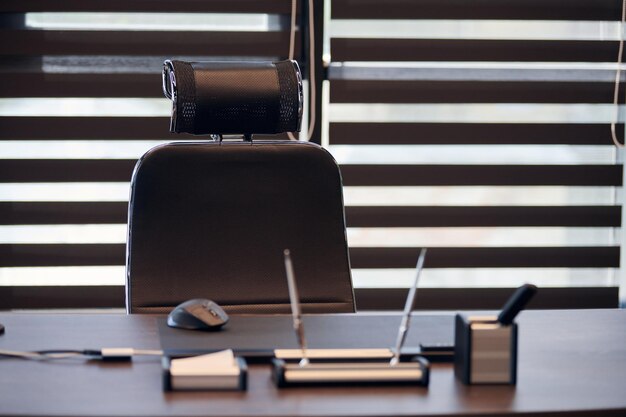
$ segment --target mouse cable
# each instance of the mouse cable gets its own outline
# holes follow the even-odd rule
[[[116,361],[129,360],[135,356],[161,356],[164,352],[159,350],[135,349],[131,348],[104,348],[100,349],[69,350],[51,350],[29,351],[22,351],[0,350],[0,358],[15,358],[33,360],[50,360],[74,358],[81,357],[85,357],[91,360]]]

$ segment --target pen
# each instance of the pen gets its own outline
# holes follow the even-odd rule
[[[419,277],[423,266],[426,253],[426,247],[421,250],[417,263],[415,279],[412,287],[410,288],[405,305],[403,317],[399,328],[394,355],[390,361],[390,365],[395,365],[399,363],[401,349],[405,341],[407,332],[410,325],[410,319],[416,294]]]
[[[497,321],[503,325],[507,325],[511,324],[517,315],[537,292],[537,286],[530,284],[524,284],[516,290],[513,294],[507,301],[498,316]]]
[[[285,248],[284,253],[284,261],[288,284],[289,294],[293,320],[293,325],[302,353],[302,358],[299,364],[302,366],[306,366],[309,362],[306,351],[307,347],[306,341],[304,333],[304,329],[301,317],[301,312],[299,296],[295,280],[295,276],[289,250]]]

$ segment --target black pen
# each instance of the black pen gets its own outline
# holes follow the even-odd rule
[[[530,284],[524,284],[515,291],[512,296],[508,299],[497,318],[497,321],[503,325],[507,325],[511,324],[517,315],[537,292],[537,286]]]

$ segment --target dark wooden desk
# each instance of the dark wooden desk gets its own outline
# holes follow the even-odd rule
[[[126,364],[98,363],[75,359],[51,362],[37,362],[13,359],[0,359],[0,416],[272,416],[399,416],[416,415],[441,416],[478,415],[499,416],[515,415],[534,416],[626,416],[626,310],[583,310],[579,311],[529,311],[520,316],[519,376],[517,386],[465,386],[456,381],[450,364],[434,364],[429,388],[409,387],[361,387],[276,389],[270,380],[269,367],[262,365],[250,366],[248,392],[231,392],[163,393],[161,389],[161,368],[158,358],[143,357]],[[159,348],[155,317],[114,315],[0,313],[0,322],[6,326],[6,334],[0,337],[0,349],[27,350],[62,348],[92,348],[124,346],[151,349]]]

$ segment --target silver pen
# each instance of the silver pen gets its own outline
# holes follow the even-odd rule
[[[293,325],[300,347],[302,353],[302,357],[299,366],[306,366],[309,362],[307,355],[307,346],[304,331],[303,323],[301,317],[301,312],[300,301],[295,279],[295,276],[289,250],[285,248],[284,253],[284,261],[288,284],[289,294],[293,320]]]
[[[413,285],[410,289],[406,300],[403,317],[400,325],[396,342],[396,346],[393,357],[390,361],[390,365],[395,365],[399,363],[402,346],[403,346],[405,341],[407,332],[410,326],[411,313],[413,309],[414,300],[416,295],[419,277],[422,270],[427,249],[423,248],[421,251],[417,262],[415,279]]]

